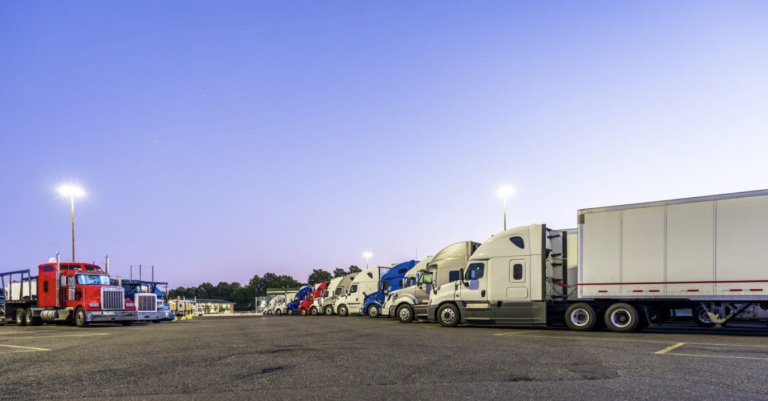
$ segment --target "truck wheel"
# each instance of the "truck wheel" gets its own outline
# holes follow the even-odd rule
[[[401,323],[409,323],[413,321],[413,317],[414,313],[412,309],[409,305],[401,305],[397,310],[396,315],[398,319]]]
[[[318,314],[318,309],[316,307],[312,307],[310,311],[310,314],[313,316],[317,316]]]
[[[42,324],[42,319],[39,317],[35,317],[32,309],[27,309],[25,315],[25,325],[30,326],[38,326]]]
[[[20,326],[24,326],[26,324],[25,320],[26,310],[23,308],[18,308],[16,311],[15,316],[15,320],[16,324]]]
[[[132,321],[123,321],[121,322],[123,326],[132,326],[134,322]]]
[[[306,309],[301,309],[300,311],[300,315],[303,316],[307,316],[308,314]]]
[[[570,306],[565,313],[565,320],[566,324],[571,330],[578,331],[585,331],[592,330],[599,327],[597,314],[592,306],[586,303],[577,303]]]
[[[626,303],[617,303],[612,305],[606,310],[605,317],[605,323],[610,330],[616,332],[631,332],[636,330],[640,325],[640,317],[635,307]]]
[[[327,305],[329,306],[326,306],[324,310],[325,310],[325,315],[330,316],[334,315],[333,314],[333,309],[331,305]]]
[[[339,315],[344,317],[348,315],[348,310],[346,305],[340,305],[338,308],[338,313]]]
[[[451,304],[447,304],[439,308],[437,315],[437,319],[441,326],[446,327],[455,327],[459,323],[460,319],[460,315],[458,309],[455,305]]]
[[[89,323],[86,319],[86,314],[83,308],[81,307],[80,307],[76,310],[75,315],[75,325],[78,327],[86,327],[90,324]]]
[[[371,305],[368,309],[368,316],[372,318],[378,318],[380,315],[379,311],[379,307],[375,305]]]
[[[287,309],[287,315],[292,316],[294,313],[292,309]]]
[[[283,314],[281,309],[277,309],[279,310],[276,310],[275,314],[279,316]]]
[[[693,319],[696,324],[701,327],[714,327],[714,324],[708,315],[706,311],[701,305],[697,305],[697,306],[693,308],[692,313]]]

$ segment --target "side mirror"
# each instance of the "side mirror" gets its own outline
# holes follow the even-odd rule
[[[459,271],[460,276],[460,280],[462,284],[466,287],[468,287],[468,283],[466,283],[465,278],[465,272],[463,268],[462,267]]]

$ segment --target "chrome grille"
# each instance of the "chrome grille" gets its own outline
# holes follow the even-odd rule
[[[156,312],[157,305],[156,294],[141,293],[143,294],[136,294],[136,299],[135,303],[137,308],[137,311],[142,312]]]
[[[102,310],[124,310],[124,289],[120,287],[101,287]]]

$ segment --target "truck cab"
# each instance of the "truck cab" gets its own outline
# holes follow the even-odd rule
[[[359,314],[362,309],[364,301],[368,294],[376,293],[380,277],[380,267],[375,267],[364,270],[355,276],[351,282],[346,294],[340,297],[334,304],[334,311],[341,316],[346,316],[350,314]]]
[[[333,289],[329,288],[328,297],[323,300],[323,308],[322,310],[325,315],[330,316],[337,313],[336,308],[338,300],[346,295],[351,285],[355,278],[359,273],[358,272],[354,272],[348,274],[341,278]]]
[[[323,292],[321,296],[314,299],[314,303],[310,309],[310,314],[315,315],[321,314],[332,315],[333,313],[333,303],[336,299],[335,292],[344,277],[337,277],[330,280],[327,288]],[[327,309],[331,313],[326,313]]]
[[[549,241],[545,225],[531,225],[507,230],[495,235],[485,242],[472,254],[465,268],[461,269],[459,280],[438,286],[429,296],[428,317],[430,321],[436,321],[445,326],[454,326],[462,322],[477,325],[493,324],[504,325],[531,325],[546,324],[547,309],[545,301],[548,293],[545,275],[548,269]]]
[[[131,300],[134,304],[136,308],[136,321],[150,321],[154,323],[159,323],[164,320],[173,320],[170,317],[170,308],[165,308],[162,301],[163,300],[162,291],[158,291],[157,284],[165,284],[151,281],[135,280],[112,280],[113,285],[120,285],[125,291],[127,300]],[[161,293],[159,299],[157,292]]]
[[[291,302],[286,305],[286,314],[291,315],[297,314],[300,303],[304,300],[309,297],[310,292],[313,290],[313,286],[303,286],[296,294]]]
[[[330,282],[326,281],[318,285],[315,290],[310,292],[307,298],[306,298],[300,302],[298,309],[299,315],[306,316],[311,313],[312,315],[317,316],[318,312],[317,308],[313,308],[315,299],[322,297],[324,292],[327,288]]]
[[[277,314],[282,315],[285,308],[285,303],[286,295],[277,295],[270,299],[266,307],[263,312],[263,315],[273,315]]]
[[[396,301],[400,298],[400,302],[405,302],[406,297],[410,297],[414,300],[419,300],[428,301],[429,294],[419,280],[426,276],[421,272],[426,272],[426,268],[433,258],[431,255],[421,261],[408,271],[402,279],[401,288],[391,292],[386,296],[384,305],[381,309],[381,315],[387,317],[394,317],[394,311],[397,305]],[[428,282],[431,282],[431,275],[429,275]]]
[[[380,316],[383,305],[386,297],[390,292],[398,290],[402,287],[404,277],[418,262],[414,260],[401,263],[394,266],[386,273],[381,278],[378,285],[378,291],[368,295],[364,301],[362,313],[367,315],[372,318],[376,318]]]

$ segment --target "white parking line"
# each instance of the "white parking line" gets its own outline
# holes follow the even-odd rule
[[[22,352],[41,351],[50,351],[50,349],[40,348],[34,347],[18,346],[10,345],[6,345],[0,344],[0,347],[7,347],[17,349],[22,349],[26,351],[14,351],[17,352]]]
[[[2,340],[31,340],[41,338],[52,338],[75,337],[84,337],[103,336],[107,336],[112,334],[110,333],[86,333],[88,334],[83,334],[61,335],[37,336],[20,337],[10,338],[2,338]]]
[[[768,360],[768,358],[750,357],[735,356],[717,355],[692,354],[677,353],[666,353],[665,355],[683,356],[698,357],[710,358],[731,359],[738,359],[759,360]]]
[[[499,333],[493,334],[496,336],[516,335],[533,333],[536,332],[540,332],[541,330],[528,330],[524,331],[510,332]]]

